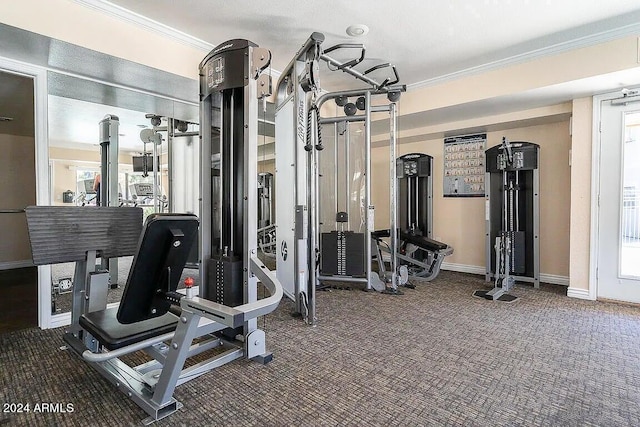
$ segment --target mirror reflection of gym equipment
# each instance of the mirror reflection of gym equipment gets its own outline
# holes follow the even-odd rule
[[[274,220],[274,205],[275,201],[273,197],[274,189],[274,177],[272,173],[268,172],[260,172],[258,175],[258,245],[262,253],[269,258],[276,258],[276,226]]]
[[[144,209],[143,219],[152,213],[168,212],[171,199],[164,190],[163,178],[172,173],[171,166],[161,164],[161,156],[168,156],[170,165],[171,157],[167,155],[175,138],[197,137],[200,133],[193,130],[197,125],[187,121],[161,117],[153,114],[146,114],[152,128],[142,129],[140,140],[144,143],[143,155],[131,157],[131,169],[122,169],[121,151],[119,142],[121,121],[116,115],[107,115],[99,124],[100,150],[99,195],[94,188],[95,179],[85,179],[78,182],[78,187],[83,186],[84,192],[77,191],[76,204],[80,206],[136,206]],[[71,263],[52,265],[52,314],[63,313],[71,310],[71,297],[74,269]],[[110,282],[109,303],[114,303],[121,300],[123,276],[127,276],[132,260],[131,256],[120,259],[99,258],[100,267],[110,271]],[[190,256],[190,268],[197,268],[197,247]],[[163,122],[175,127],[174,131],[169,132],[167,126],[160,126]],[[148,143],[154,144],[152,150],[145,149]],[[155,153],[156,162],[153,162],[152,153]],[[157,190],[153,191],[155,182]]]
[[[127,183],[127,192],[126,199],[128,205],[147,207],[151,207],[151,213],[169,211],[168,206],[167,197],[163,193],[161,184],[159,179],[160,167],[159,146],[161,146],[164,140],[162,136],[155,128],[161,124],[161,118],[157,116],[149,114],[145,116],[150,119],[153,128],[146,128],[141,130],[140,137],[143,143],[143,151],[140,156],[132,156],[133,172],[140,172],[143,181],[130,184]],[[151,144],[152,148],[151,152],[148,151],[147,144]],[[149,182],[149,171],[152,177]]]
[[[513,302],[518,298],[508,293],[515,285],[516,281],[532,283],[536,289],[540,287],[539,218],[539,145],[528,142],[510,142],[504,136],[501,144],[486,150],[486,175],[485,179],[486,197],[486,282],[494,281],[494,288],[488,291],[480,290],[474,292],[474,296],[496,301]]]

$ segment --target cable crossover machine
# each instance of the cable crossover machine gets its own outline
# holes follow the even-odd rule
[[[372,240],[374,228],[374,209],[371,192],[371,135],[372,113],[386,113],[389,129],[390,177],[390,200],[396,200],[396,180],[397,102],[406,86],[400,85],[396,68],[387,62],[364,68],[365,50],[364,45],[347,43],[323,49],[324,34],[313,32],[284,70],[276,86],[276,225],[276,270],[286,295],[295,301],[295,310],[312,326],[316,321],[315,294],[320,284],[334,282],[361,283],[367,291],[373,289],[381,292],[398,293],[398,287],[406,282],[406,275],[399,272],[397,258],[397,215],[395,203],[390,203],[390,226],[389,244],[392,249],[387,270],[379,257],[378,272],[372,271],[372,263],[376,250],[376,239]],[[320,88],[320,64],[326,65],[332,71],[345,73],[365,84],[364,88],[326,93]],[[362,143],[361,162],[356,166],[350,156],[354,141],[349,139],[351,126],[362,126]],[[339,108],[344,111],[344,116],[322,118],[321,111]],[[352,60],[339,60],[333,56],[337,51],[357,53]],[[323,154],[329,138],[333,141],[333,154]],[[359,182],[356,188],[351,186],[352,177],[359,174]],[[332,158],[331,166],[321,162],[323,156]]]

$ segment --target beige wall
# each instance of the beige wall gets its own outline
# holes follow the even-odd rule
[[[513,141],[528,141],[540,144],[540,229],[541,273],[565,277],[569,275],[569,229],[570,183],[569,152],[571,142],[568,120],[556,123],[511,129],[498,132],[487,132],[487,148],[499,144],[504,136]],[[485,221],[484,198],[443,198],[443,138],[413,143],[398,145],[398,155],[414,152],[421,152],[434,156],[434,214],[433,235],[435,239],[440,240],[452,246],[455,251],[453,255],[447,258],[445,262],[470,266],[485,266]],[[373,201],[376,208],[376,228],[387,228],[389,219],[389,184],[388,175],[389,153],[387,147],[373,149],[372,159],[373,173],[372,177]]]
[[[163,35],[155,31],[148,30],[136,24],[106,14],[71,0],[22,0],[3,7],[0,16],[0,22],[111,55],[190,78],[197,79],[199,63],[207,52]]]
[[[259,161],[257,171],[258,169],[258,173],[264,172],[268,172],[274,174],[275,176],[275,160],[267,160],[263,161]]]
[[[52,167],[52,188],[51,201],[53,205],[69,205],[62,202],[62,192],[70,190],[76,193],[77,168],[100,170],[100,153],[98,148],[91,150],[84,150],[55,147],[50,147],[49,152],[49,156]]]
[[[35,147],[35,138],[29,137],[0,134],[0,195],[0,209],[21,209],[36,203]],[[31,260],[31,254],[25,213],[12,214],[0,214],[0,263],[8,263]]]
[[[76,192],[77,169],[91,169],[100,170],[100,153],[97,149],[87,150],[73,149],[57,147],[50,147],[49,152],[50,161],[52,165],[53,181],[51,200],[53,205],[70,205],[62,202],[62,192],[69,190]],[[132,157],[130,153],[119,154],[119,168],[121,172],[127,171],[132,169]],[[168,183],[166,173],[162,177],[162,184],[166,190]],[[161,163],[166,161],[166,155],[161,158]]]
[[[574,99],[573,106],[572,135],[571,148],[572,156],[571,179],[571,205],[570,209],[571,215],[570,238],[570,288],[589,290],[590,251],[591,191],[592,130],[593,103],[591,98]]]

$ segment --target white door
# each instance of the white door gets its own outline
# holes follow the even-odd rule
[[[599,191],[598,242],[596,279],[597,283],[597,297],[601,298],[640,303],[640,96],[631,96],[626,99],[601,100]]]

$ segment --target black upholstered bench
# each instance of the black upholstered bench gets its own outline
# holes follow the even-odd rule
[[[169,311],[171,305],[165,295],[175,291],[197,233],[198,221],[194,215],[168,214],[155,214],[147,218],[124,290],[120,306],[83,314],[79,320],[80,326],[98,340],[101,345],[111,351],[175,331],[178,317]]]
[[[79,322],[80,326],[88,332],[100,342],[104,347],[111,351],[174,331],[177,325],[178,317],[171,313],[167,313],[160,317],[153,318],[130,324],[122,324],[117,319],[118,306],[104,310],[93,312],[81,316]]]

